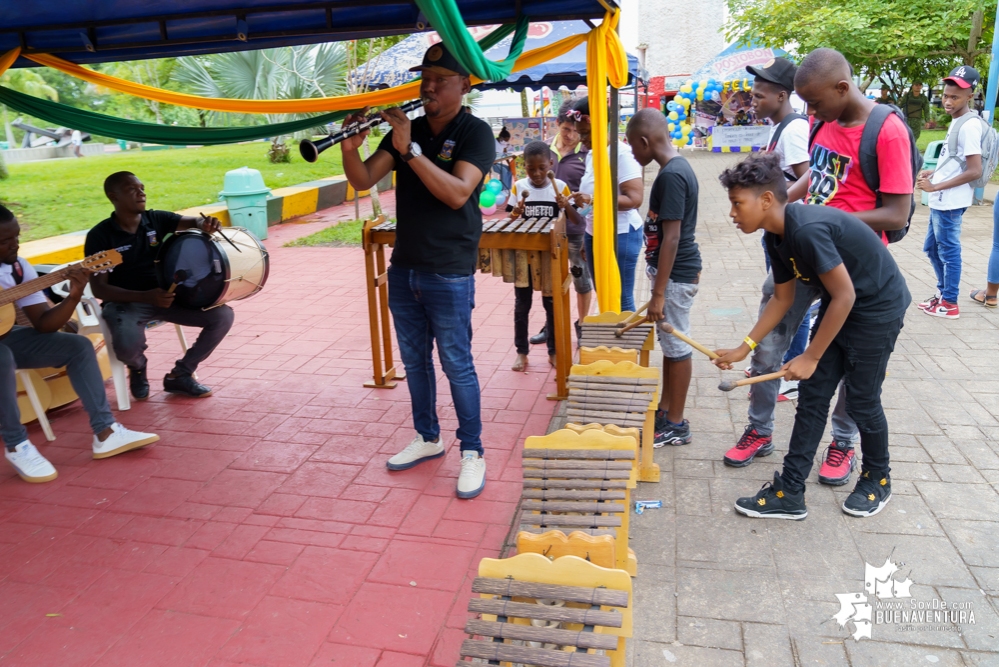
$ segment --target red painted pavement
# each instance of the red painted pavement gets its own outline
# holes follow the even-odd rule
[[[499,555],[521,491],[519,449],[525,436],[544,433],[556,404],[544,398],[555,387],[543,347],[532,352],[532,373],[513,373],[513,287],[489,276],[478,275],[473,347],[481,385],[488,484],[477,500],[458,500],[453,496],[458,468],[457,425],[446,379],[439,373],[438,402],[448,456],[405,472],[387,473],[384,461],[413,438],[406,385],[388,391],[363,388],[371,373],[362,251],[355,248],[282,248],[282,243],[354,214],[352,203],[270,230],[271,276],[263,293],[234,305],[237,321],[229,337],[199,370],[200,379],[215,389],[214,397],[198,400],[168,396],[156,386],[177,354],[177,341],[168,326],[150,334],[151,399],[118,416],[128,427],[158,432],[162,441],[143,450],[100,461],[91,460],[88,418],[77,402],[49,415],[58,440],[47,444],[37,427],[31,429],[33,443],[57,466],[60,478],[48,484],[26,484],[0,463],[0,664],[41,667],[226,665],[392,667],[453,666],[458,656],[472,579],[479,559]],[[532,331],[544,322],[539,300],[532,314]],[[394,210],[393,192],[385,194],[386,209]]]

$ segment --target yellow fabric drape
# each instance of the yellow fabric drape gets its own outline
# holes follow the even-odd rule
[[[613,210],[611,190],[619,185],[611,181],[608,147],[608,119],[607,82],[619,89],[627,84],[627,57],[615,29],[619,18],[619,12],[606,14],[602,24],[588,34],[587,57],[587,79],[591,128],[592,160],[594,175],[594,197],[593,201],[595,280],[600,312],[620,312],[621,300],[621,280],[615,254],[617,227],[617,212]]]
[[[39,64],[56,69],[72,76],[109,89],[147,99],[175,105],[207,110],[243,113],[311,113],[357,109],[366,106],[381,106],[400,103],[418,97],[420,82],[416,81],[392,88],[359,94],[334,97],[282,100],[246,100],[219,98],[206,98],[144,85],[91,70],[49,54],[30,54],[25,57]],[[588,38],[587,33],[568,37],[546,46],[521,54],[512,70],[518,71],[530,68],[564,54],[583,43]],[[475,77],[471,77],[473,85],[483,81]],[[13,51],[2,57],[5,61]]]
[[[2,76],[5,71],[11,67],[19,55],[20,51],[19,46],[6,53],[1,55],[0,56],[0,76]]]

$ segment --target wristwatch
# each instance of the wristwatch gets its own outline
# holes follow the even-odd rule
[[[419,144],[415,142],[411,142],[409,146],[409,152],[400,156],[404,162],[408,162],[413,159],[422,155],[422,150]]]

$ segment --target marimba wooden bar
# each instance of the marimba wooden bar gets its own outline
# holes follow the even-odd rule
[[[570,277],[564,215],[557,218],[508,218],[484,221],[480,242],[477,267],[480,272],[499,277],[517,287],[526,287],[531,284],[545,296],[552,296],[555,334],[557,391],[547,398],[563,401],[568,395],[567,380],[572,361],[571,320],[569,300]],[[373,368],[373,381],[365,383],[365,387],[390,388],[395,387],[395,380],[405,378],[394,365],[388,303],[387,266],[384,247],[395,245],[396,222],[386,222],[382,216],[365,222],[362,234],[365,262]]]

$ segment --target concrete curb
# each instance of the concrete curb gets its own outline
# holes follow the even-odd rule
[[[356,193],[343,176],[335,176],[292,186],[274,189],[267,202],[268,212],[268,226],[276,225],[288,220],[339,205],[346,201],[353,201]],[[18,254],[33,264],[51,264],[56,265],[81,260],[84,256],[83,251],[87,230],[22,243]],[[218,217],[226,227],[231,225],[226,205],[221,202],[177,211],[181,215],[196,216],[201,213]],[[394,171],[378,182],[378,191],[385,191],[394,187]],[[369,191],[361,191],[360,197],[369,196]]]

